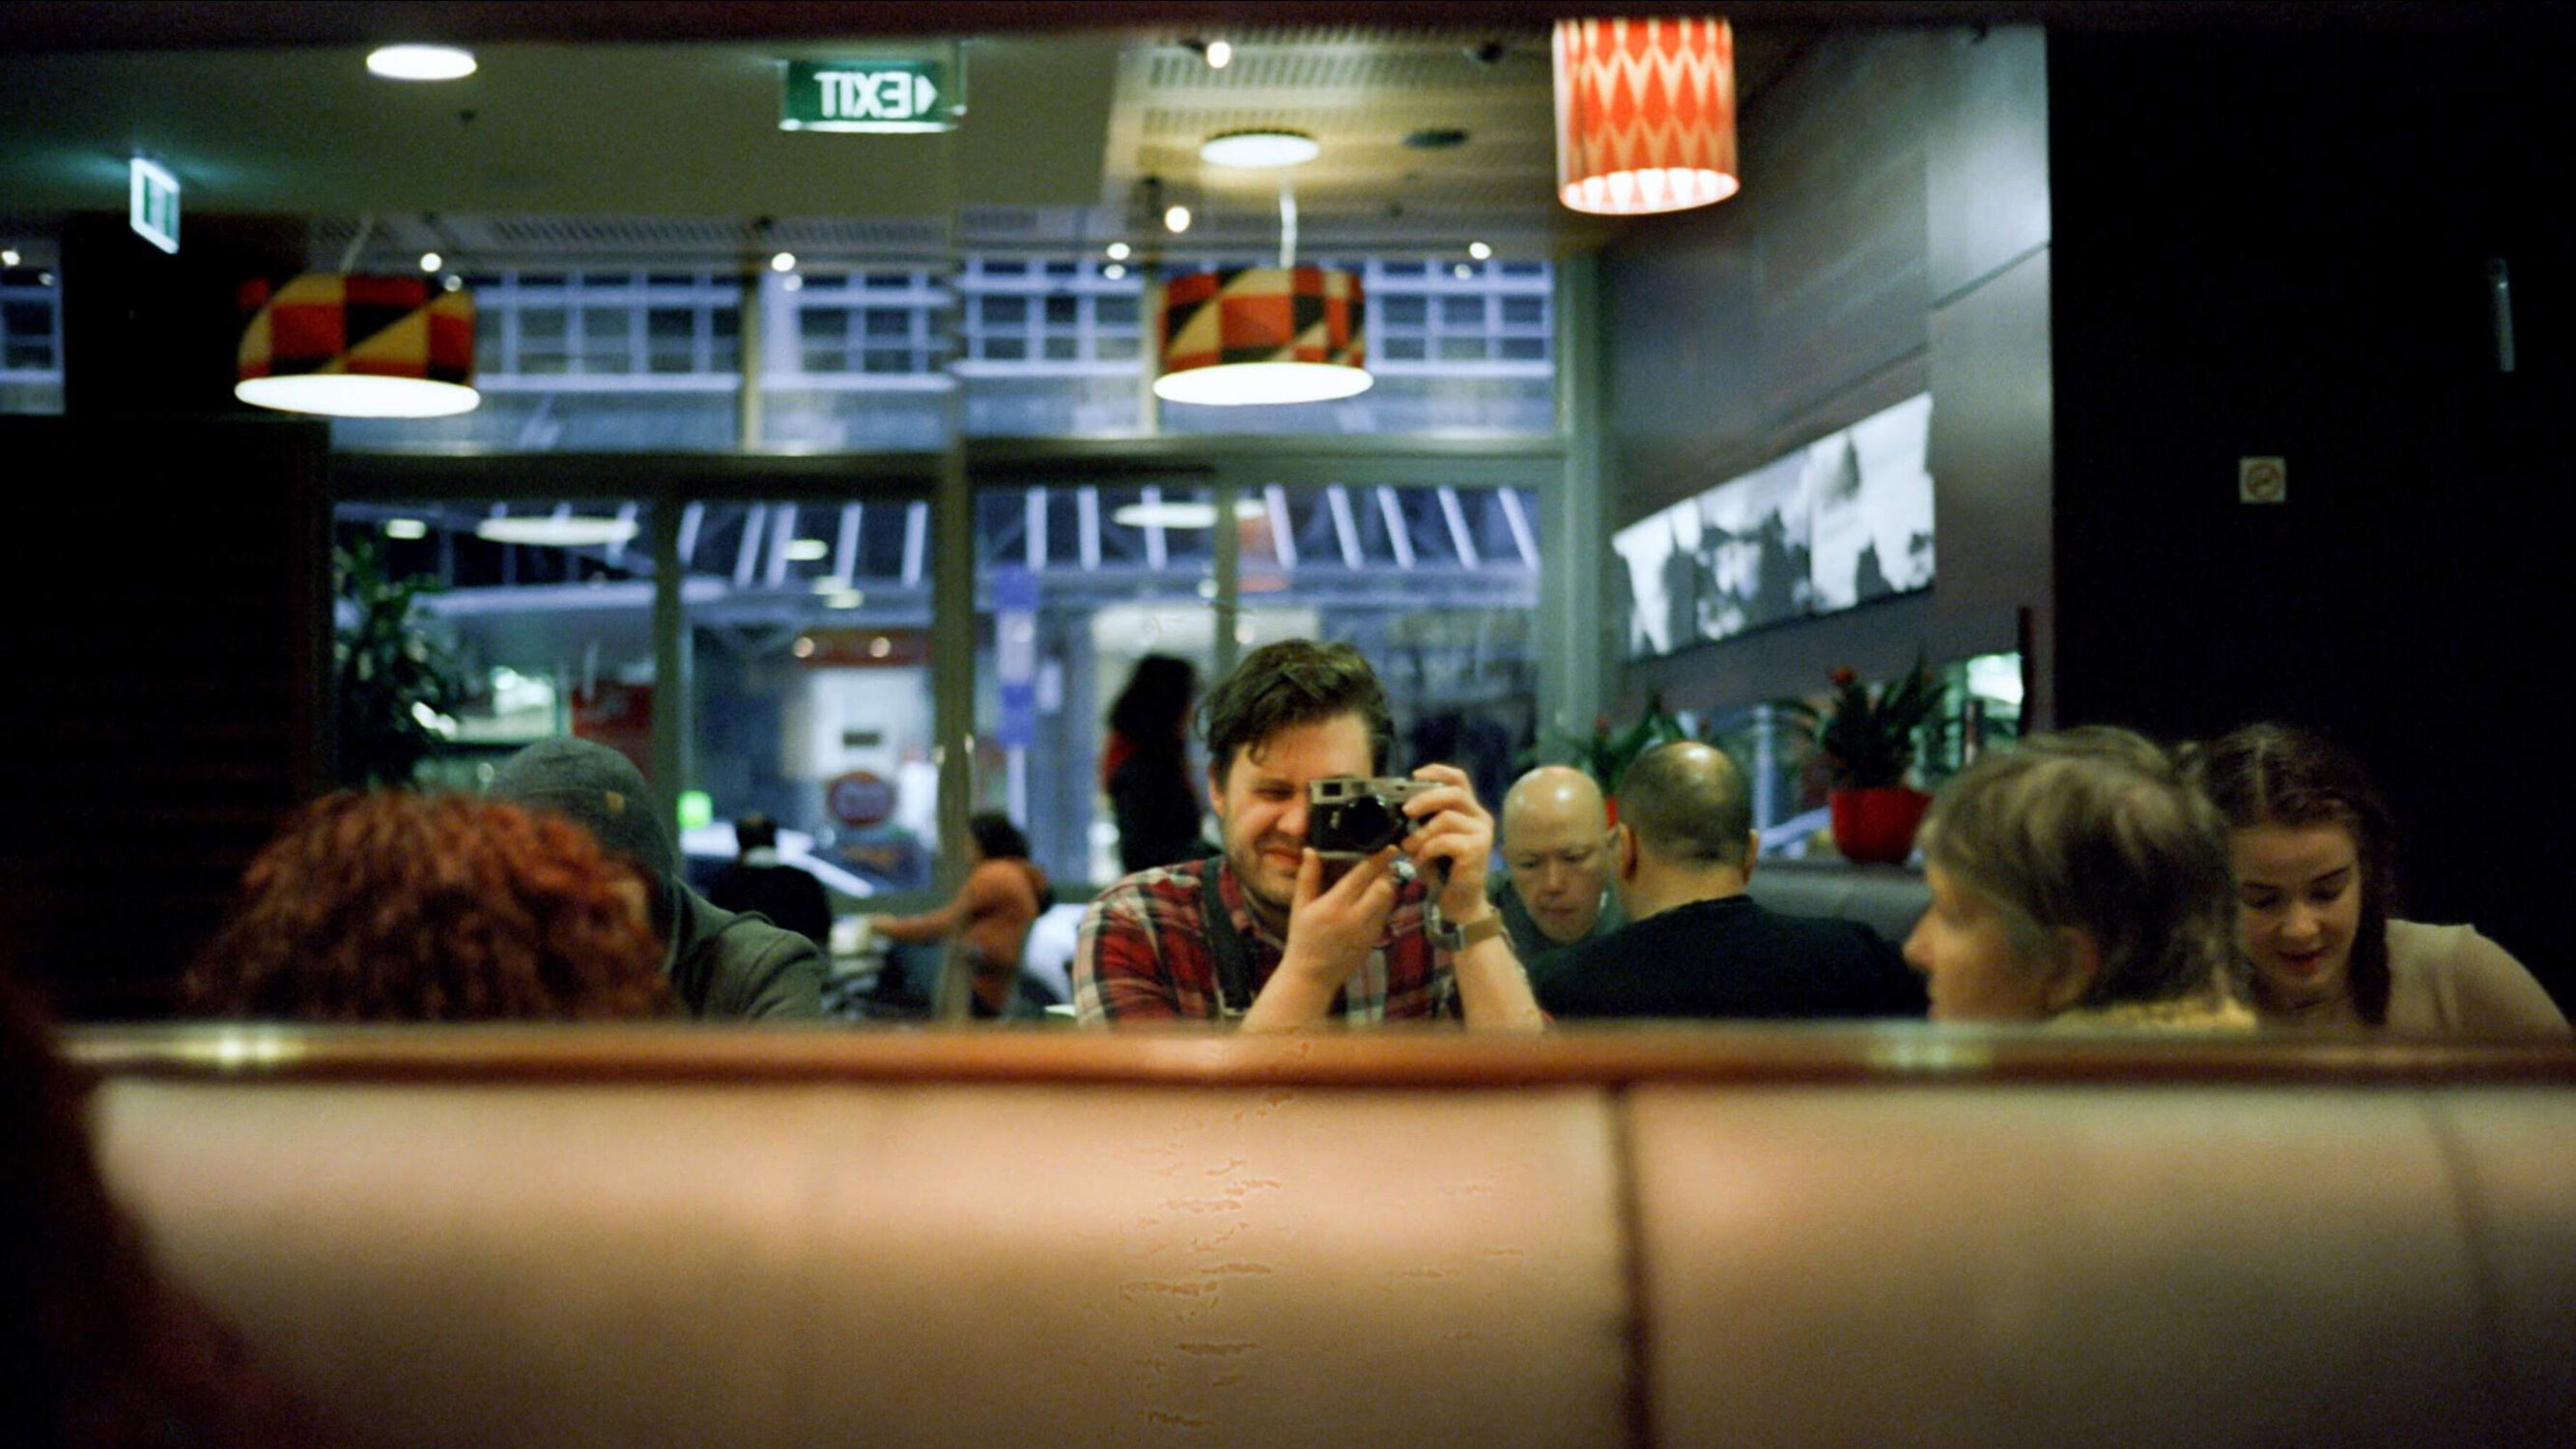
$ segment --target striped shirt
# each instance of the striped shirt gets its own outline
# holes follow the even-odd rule
[[[1235,870],[1220,857],[1138,872],[1116,882],[1093,903],[1082,920],[1072,970],[1077,1015],[1084,1025],[1120,1025],[1143,1022],[1220,1020],[1215,958],[1202,917],[1202,869],[1221,869],[1218,890],[1245,950],[1255,995],[1275,973],[1286,944],[1247,908]],[[1459,1011],[1449,955],[1431,946],[1424,930],[1426,890],[1419,882],[1401,886],[1382,939],[1341,991],[1340,1020],[1347,1024],[1394,1019],[1457,1018]]]

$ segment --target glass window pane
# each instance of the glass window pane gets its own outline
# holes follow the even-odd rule
[[[1500,355],[1503,359],[1518,361],[1546,361],[1549,355],[1549,341],[1545,336],[1533,337],[1505,337],[1499,341]]]
[[[851,311],[846,308],[803,308],[799,317],[800,334],[808,341],[842,340],[847,337]]]
[[[1095,355],[1099,361],[1121,361],[1134,360],[1141,356],[1141,339],[1133,335],[1119,336],[1101,336],[1095,340]]]
[[[1502,297],[1502,321],[1508,326],[1531,326],[1544,325],[1546,318],[1546,299],[1534,296]]]
[[[880,307],[868,309],[865,314],[865,335],[871,338],[907,338],[911,336],[915,314],[910,311]]]
[[[1051,327],[1072,327],[1079,324],[1079,299],[1070,295],[1056,294],[1044,298],[1044,322]]]
[[[1486,303],[1482,296],[1445,296],[1440,299],[1440,319],[1444,327],[1482,327],[1485,321]]]
[[[568,336],[568,315],[563,309],[554,307],[530,307],[520,309],[518,314],[519,334],[523,342],[556,341]]]
[[[1096,324],[1102,326],[1135,326],[1140,317],[1140,299],[1133,295],[1110,295],[1093,298]]]
[[[653,308],[647,312],[647,336],[655,342],[687,342],[694,337],[694,314],[688,308]]]
[[[1426,339],[1419,337],[1388,336],[1384,340],[1379,352],[1389,361],[1422,361],[1426,355]]]
[[[1079,358],[1079,342],[1077,338],[1064,336],[1048,336],[1043,343],[1044,358],[1051,361],[1073,361]]]
[[[985,296],[977,299],[978,317],[985,327],[1025,327],[1028,314],[1027,298],[1014,296]]]
[[[582,322],[585,339],[587,344],[617,343],[622,344],[633,336],[634,313],[623,308],[584,308],[582,314]]]
[[[1387,326],[1420,328],[1427,321],[1427,300],[1418,294],[1393,294],[1370,300]]]
[[[1025,360],[1027,353],[1027,341],[1024,337],[989,336],[979,340],[978,355],[986,360],[1005,361]]]
[[[1461,361],[1482,360],[1487,357],[1487,345],[1484,338],[1476,336],[1444,336],[1439,339],[1438,356],[1442,361]]]

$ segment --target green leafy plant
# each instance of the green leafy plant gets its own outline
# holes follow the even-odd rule
[[[1542,758],[1574,765],[1590,774],[1606,796],[1614,796],[1627,767],[1654,745],[1690,738],[1677,720],[1663,709],[1660,696],[1654,696],[1640,717],[1623,729],[1614,730],[1608,714],[1597,716],[1592,734],[1581,737],[1554,731],[1526,763],[1538,763]]]
[[[1917,736],[1926,720],[1941,707],[1946,692],[1933,678],[1919,652],[1912,670],[1885,685],[1869,685],[1850,667],[1837,668],[1831,675],[1832,697],[1823,709],[1801,699],[1775,699],[1773,706],[1826,762],[1837,789],[1901,786],[1917,752]]]
[[[444,737],[432,722],[454,709],[462,693],[461,673],[449,653],[416,628],[413,617],[420,598],[435,587],[417,579],[391,577],[375,541],[365,538],[332,554],[336,624],[333,649],[337,774],[342,783],[355,786],[406,784]]]

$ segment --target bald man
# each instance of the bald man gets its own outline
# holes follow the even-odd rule
[[[1509,876],[1489,891],[1522,962],[1533,963],[1564,946],[1602,935],[1624,923],[1620,908],[1609,892],[1609,824],[1602,792],[1588,774],[1567,766],[1543,766],[1524,775],[1505,795],[1501,817],[1501,847]]]
[[[1810,1018],[1821,1017],[1921,1017],[1926,1009],[1922,983],[1885,939],[1856,922],[1784,915],[1758,905],[1745,893],[1758,847],[1745,780],[1725,753],[1695,741],[1656,746],[1631,765],[1620,782],[1618,824],[1610,834],[1613,886],[1631,921],[1619,930],[1567,947],[1533,974],[1541,1005],[1556,1017]]]

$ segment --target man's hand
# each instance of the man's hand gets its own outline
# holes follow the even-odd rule
[[[1282,972],[1293,970],[1337,990],[1381,942],[1396,897],[1393,846],[1356,862],[1327,888],[1323,883],[1324,861],[1311,847],[1303,852],[1288,920]]]
[[[1488,908],[1484,887],[1495,838],[1494,819],[1477,801],[1467,775],[1455,766],[1433,763],[1414,770],[1413,778],[1435,782],[1440,786],[1407,800],[1402,809],[1421,823],[1403,840],[1403,849],[1432,880],[1443,918],[1463,923],[1482,915]],[[1448,866],[1445,886],[1435,871],[1441,861]]]

